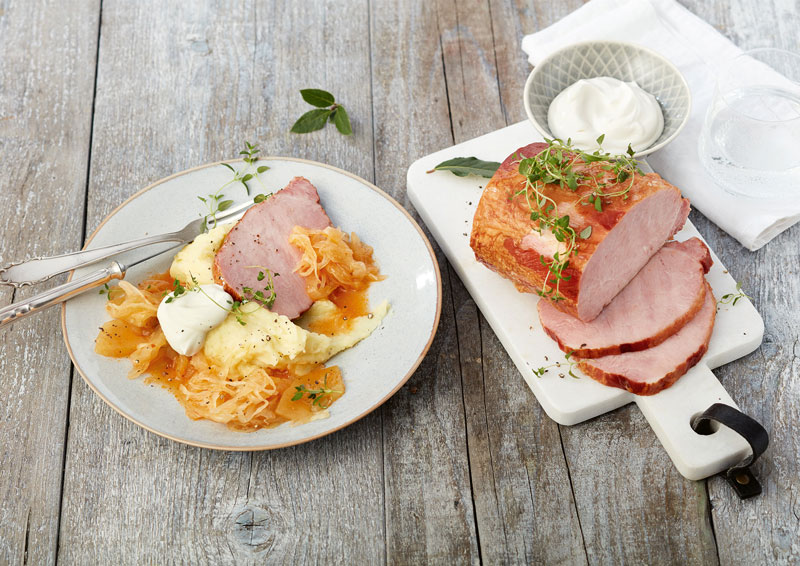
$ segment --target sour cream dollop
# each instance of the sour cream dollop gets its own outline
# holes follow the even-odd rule
[[[601,148],[612,154],[624,153],[630,144],[635,151],[641,151],[652,145],[662,133],[664,125],[663,113],[655,97],[641,88],[636,82],[626,82],[610,77],[597,77],[590,79],[582,79],[569,86],[555,97],[548,110],[548,125],[554,136],[565,141],[570,138],[575,147],[590,151],[598,149],[597,137],[605,135]]]
[[[222,324],[232,307],[233,299],[221,286],[214,284],[205,284],[198,287],[203,290],[188,290],[177,297],[170,293],[164,297],[157,310],[157,316],[162,330],[169,345],[180,354],[189,356],[195,354],[202,348],[207,333],[214,328]]]

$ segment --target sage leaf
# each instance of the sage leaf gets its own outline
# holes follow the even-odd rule
[[[313,106],[320,108],[327,108],[333,105],[335,102],[334,96],[330,93],[324,90],[318,89],[304,89],[300,91],[302,97],[305,101]]]
[[[300,117],[291,128],[291,133],[307,133],[319,130],[324,127],[329,116],[332,110],[319,108],[307,112]]]
[[[468,175],[474,175],[487,178],[491,178],[500,166],[499,162],[484,161],[474,157],[458,157],[443,162],[437,165],[427,173],[435,171],[449,171],[455,175],[460,177],[464,177]]]
[[[333,121],[336,127],[339,132],[344,135],[351,135],[352,133],[351,123],[350,122],[349,117],[344,107],[340,106],[334,111]]]

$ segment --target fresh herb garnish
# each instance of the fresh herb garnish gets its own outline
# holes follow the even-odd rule
[[[278,277],[280,273],[276,273],[262,266],[244,266],[247,268],[255,268],[259,269],[257,280],[262,281],[267,277],[267,283],[262,290],[254,290],[249,287],[243,287],[242,293],[250,295],[249,300],[255,300],[261,302],[268,308],[272,308],[277,297],[275,290],[274,281],[273,277]]]
[[[226,163],[220,163],[233,173],[233,178],[221,186],[216,192],[205,197],[196,197],[207,206],[208,211],[204,217],[207,231],[210,225],[216,226],[216,215],[226,210],[233,204],[234,200],[224,200],[223,190],[232,184],[238,183],[245,187],[246,193],[250,196],[250,187],[247,183],[254,179],[263,185],[259,176],[270,168],[266,165],[256,166],[259,159],[258,154],[260,150],[256,144],[245,141],[245,148],[239,152],[246,165],[241,171]],[[253,202],[261,202],[272,195],[257,195]]]
[[[600,213],[603,209],[603,200],[617,197],[628,198],[628,193],[634,182],[635,174],[643,174],[633,157],[634,151],[629,145],[627,155],[613,155],[599,150],[589,153],[572,147],[570,140],[546,139],[547,147],[532,157],[519,156],[518,170],[525,178],[524,186],[512,195],[512,199],[519,196],[524,198],[530,210],[530,218],[534,223],[534,227],[540,234],[548,229],[559,244],[559,248],[550,259],[540,254],[540,261],[548,270],[539,295],[556,301],[565,299],[560,291],[560,282],[569,280],[572,276],[564,275],[564,271],[569,267],[570,258],[578,254],[578,239],[589,239],[592,233],[592,225],[585,226],[578,234],[570,224],[569,214],[559,215],[557,202],[543,193],[546,184],[556,184],[562,189],[576,192],[580,186],[589,187],[591,191],[581,195],[575,204],[591,205]],[[583,168],[574,168],[581,160],[586,163],[605,162],[600,168],[601,172],[595,175]],[[627,186],[606,192],[611,185],[618,185],[629,180]],[[603,142],[604,134],[597,139],[599,145]]]
[[[344,107],[335,101],[334,96],[329,92],[318,89],[304,89],[299,92],[303,99],[316,108],[307,112],[300,117],[291,128],[291,133],[308,133],[322,129],[328,121],[332,122],[340,133],[344,135],[352,135],[352,130],[348,114]]]
[[[199,283],[195,275],[190,273],[191,285],[184,286],[178,279],[174,279],[173,286],[172,296],[167,298],[165,302],[170,303],[185,295],[189,292],[196,292],[202,294],[214,304],[220,308],[235,315],[237,322],[242,325],[246,325],[244,317],[247,313],[241,310],[241,306],[249,301],[246,300],[242,301],[227,301],[231,308],[221,305],[204,290]],[[165,295],[170,293],[165,291]]]
[[[326,372],[324,377],[324,381],[322,387],[315,389],[309,389],[303,384],[295,387],[296,391],[290,400],[297,401],[301,399],[305,396],[312,401],[312,406],[318,406],[324,409],[328,408],[332,402],[330,395],[336,393],[344,393],[341,390],[329,389],[327,384],[328,378],[328,373]]]
[[[106,282],[100,290],[99,290],[98,294],[102,295],[106,295],[108,301],[110,301],[114,298],[112,295],[116,296],[115,293],[117,291],[121,291],[118,286],[110,287]]]
[[[718,302],[718,304],[731,304],[731,306],[735,306],[740,299],[744,298],[753,299],[751,297],[741,290],[741,283],[737,281],[736,286],[736,292],[732,293],[724,294]]]
[[[481,176],[487,178],[491,178],[500,166],[499,162],[484,161],[474,157],[457,157],[438,164],[432,169],[426,172],[431,173],[435,171],[449,171],[455,175],[461,177],[472,175]]]
[[[543,377],[551,368],[562,368],[566,363],[568,375],[576,379],[580,379],[580,377],[573,372],[573,368],[579,363],[572,359],[573,352],[572,351],[565,354],[565,362],[556,362],[547,366],[540,367],[532,370],[537,377]],[[563,372],[559,373],[559,377],[564,377]]]
[[[178,279],[174,279],[172,295],[166,299],[165,303],[171,303],[178,298],[186,293],[187,290]],[[196,279],[192,276],[193,281],[196,286]],[[194,288],[190,288],[190,290],[194,290]]]

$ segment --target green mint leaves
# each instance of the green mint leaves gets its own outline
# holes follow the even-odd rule
[[[334,96],[329,92],[319,89],[304,89],[299,92],[305,101],[316,108],[307,112],[300,117],[291,128],[291,132],[300,134],[313,132],[322,129],[328,121],[332,122],[340,133],[344,135],[352,135],[352,129],[348,113],[342,105],[336,102]]]
[[[487,178],[491,178],[501,164],[497,162],[483,161],[474,157],[458,157],[442,162],[426,173],[431,173],[435,171],[449,171],[455,175],[460,177],[464,177],[468,175],[475,175]]]

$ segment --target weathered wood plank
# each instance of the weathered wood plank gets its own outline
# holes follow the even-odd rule
[[[683,561],[708,563],[716,561],[716,550],[708,516],[704,485],[683,480],[674,467],[642,416],[635,408],[629,408],[576,427],[560,427],[587,555],[591,563],[608,561],[662,563],[672,561]],[[580,2],[560,3],[539,2],[533,3],[493,1],[492,12],[500,91],[509,123],[525,119],[521,93],[530,68],[520,46],[522,36],[547,26],[579,7]],[[657,491],[652,491],[649,483],[639,489],[629,489],[630,478],[639,478],[644,465],[658,471],[664,477]],[[626,427],[635,427],[637,433],[625,432]],[[664,503],[653,505],[653,497]]]
[[[0,231],[0,264],[36,255],[60,253],[78,247],[82,237],[82,218],[88,158],[99,7],[97,2],[85,2],[76,7],[37,1],[17,4],[0,3],[0,164],[0,210],[4,211]],[[0,406],[0,564],[53,563],[56,553],[63,454],[71,367],[60,337],[58,310],[54,309],[0,330],[0,390],[5,391]],[[31,288],[15,293],[6,287],[0,288],[0,305],[31,296]],[[63,211],[54,216],[53,208]]]
[[[205,5],[152,2],[104,2],[87,223],[91,231],[116,204],[148,182],[190,166],[235,155],[244,140],[261,141],[264,152],[316,159],[371,177],[373,163],[366,3],[216,2]],[[185,446],[155,437],[116,415],[79,380],[74,385],[67,455],[59,558],[68,563],[212,563],[216,564],[271,563],[382,563],[385,554],[382,542],[383,502],[380,415],[376,413],[331,437],[298,447],[256,454],[214,452]],[[288,133],[293,121],[308,109],[297,90],[311,86],[330,89],[347,107],[353,117],[355,136],[346,139],[332,128],[303,137]]]
[[[768,330],[762,350],[717,372],[743,409],[765,423],[773,445],[755,469],[766,490],[758,499],[741,503],[719,477],[700,484],[680,478],[639,412],[633,406],[576,427],[558,427],[543,414],[451,269],[443,268],[445,299],[440,335],[415,377],[380,411],[330,437],[303,446],[262,454],[219,453],[185,447],[143,432],[108,409],[78,378],[73,382],[59,557],[69,563],[443,562],[534,563],[708,563],[734,563],[792,563],[800,560],[800,443],[798,287],[798,227],[789,230],[759,252],[751,254],[696,212],[692,219],[763,313]],[[154,1],[132,4],[113,0],[104,4],[87,226],[90,232],[119,201],[153,180],[192,165],[234,155],[243,139],[262,141],[264,152],[319,159],[372,179],[406,205],[404,177],[408,164],[422,155],[525,118],[520,94],[529,68],[518,45],[522,35],[544,27],[579,6],[580,0],[407,3],[373,2],[229,2],[219,6],[176,6]],[[98,6],[40,6],[0,4],[0,208],[10,212],[0,230],[0,261],[68,250],[79,246],[87,160]],[[0,563],[37,562],[55,560],[69,370],[54,310],[0,332],[0,386],[19,393],[0,408]],[[798,51],[799,15],[793,0],[716,2],[681,1],[744,48],[775,44]],[[329,88],[350,110],[356,136],[346,140],[331,130],[303,136],[288,134],[292,122],[308,108],[296,92],[305,87]],[[53,186],[59,189],[57,202],[78,215],[52,214]],[[9,290],[0,289],[3,305],[13,299]]]
[[[451,284],[456,312],[458,346],[466,416],[466,429],[472,483],[482,560],[487,563],[580,563],[585,561],[585,553],[558,426],[545,415],[513,364],[460,281],[451,270]],[[489,2],[462,3],[439,1],[437,13],[451,121],[456,144],[508,125],[502,104],[495,49],[510,43],[505,26],[495,34]],[[521,106],[521,88],[512,99]],[[561,517],[559,522],[544,521],[542,517]],[[516,59],[525,61],[517,49]]]
[[[752,297],[765,322],[765,339],[761,348],[749,356],[722,367],[716,373],[743,411],[760,421],[770,434],[770,447],[753,469],[765,489],[760,497],[741,502],[722,478],[716,477],[708,481],[712,517],[721,562],[725,564],[795,564],[800,562],[800,445],[797,432],[800,427],[800,346],[800,321],[797,315],[800,305],[800,290],[797,266],[800,262],[800,225],[795,225],[757,252],[749,252],[699,214],[693,214],[692,219],[732,274]],[[800,14],[794,0],[779,0],[756,4],[742,0],[726,3],[686,2],[688,8],[717,28],[742,49],[777,46],[800,54]]]
[[[437,336],[428,355],[409,383],[386,404],[383,411],[386,506],[386,550],[389,563],[479,563],[479,553],[470,482],[459,361],[459,339],[455,322],[452,285],[460,285],[446,269],[446,260],[437,246],[436,251],[443,278],[443,309]],[[408,166],[414,159],[453,143],[436,9],[433,3],[373,1],[371,5],[371,23],[376,162],[376,183],[407,207],[405,179]]]

